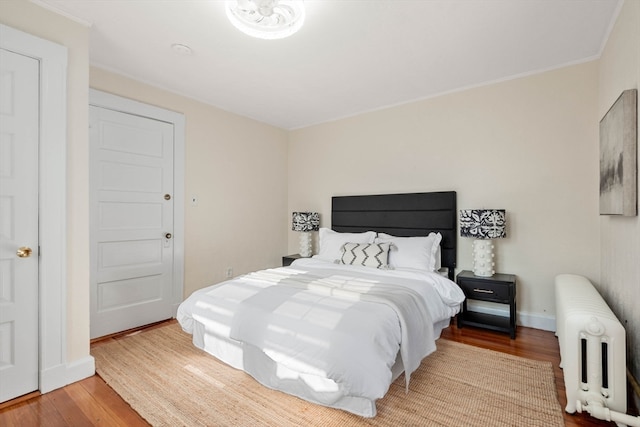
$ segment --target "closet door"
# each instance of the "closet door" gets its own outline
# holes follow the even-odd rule
[[[39,107],[39,61],[0,48],[0,403],[39,389],[38,301],[39,251],[38,220],[39,216],[38,187]]]

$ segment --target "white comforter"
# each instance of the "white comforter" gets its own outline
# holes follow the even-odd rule
[[[464,296],[457,285],[439,274],[410,270],[383,270],[334,264],[315,259],[302,259],[287,267],[259,271],[194,292],[178,309],[178,320],[186,332],[194,333],[194,324],[204,325],[207,333],[259,349],[278,366],[283,375],[295,372],[311,390],[307,393],[284,390],[321,404],[343,408],[364,416],[375,416],[375,410],[354,409],[335,403],[346,397],[374,402],[385,394],[394,378],[392,369],[399,353],[405,371],[407,388],[411,374],[419,365],[422,359],[435,350],[434,324],[450,318],[457,313]],[[274,373],[255,375],[263,384],[273,388],[282,388],[282,378],[270,380]],[[238,363],[227,362],[237,367]]]

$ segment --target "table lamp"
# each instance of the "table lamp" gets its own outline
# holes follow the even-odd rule
[[[502,209],[470,209],[470,210],[460,210],[460,235],[463,237],[470,237],[475,239],[473,243],[473,271],[474,275],[482,277],[489,277],[495,275],[495,266],[492,239],[502,238],[506,237],[506,212]]]
[[[300,237],[300,255],[303,257],[310,257],[312,253],[312,239],[311,232],[319,230],[319,213],[313,212],[292,212],[292,230],[295,231],[301,232]]]

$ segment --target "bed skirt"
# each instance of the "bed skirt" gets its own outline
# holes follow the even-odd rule
[[[240,342],[227,337],[222,337],[208,331],[202,323],[192,319],[193,333],[193,344],[197,347],[217,358],[232,367],[246,372],[263,385],[271,389],[282,391],[313,403],[350,412],[363,417],[374,417],[376,413],[376,402],[364,397],[351,395],[338,384],[331,379],[301,374],[289,368],[277,363],[269,357],[260,349],[252,345]],[[399,353],[392,369],[392,382],[396,380],[404,370]],[[434,337],[439,338],[442,330],[450,325],[450,318],[434,324]]]

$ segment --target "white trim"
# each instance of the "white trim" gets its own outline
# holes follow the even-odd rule
[[[66,319],[67,275],[66,220],[66,93],[67,51],[65,47],[0,24],[0,47],[36,59],[40,62],[40,130],[39,153],[40,161],[39,188],[39,243],[40,247],[39,310],[39,382],[41,391],[46,392],[66,385],[66,376],[59,373],[66,371],[67,325]]]
[[[408,100],[356,112],[330,118],[325,118],[318,122],[311,122],[283,128],[286,130],[293,131],[328,123],[351,118],[362,115],[399,107],[409,104],[425,101],[463,92],[474,89],[486,87],[502,83],[520,79],[545,73],[562,69],[568,67],[582,64],[598,60],[600,58],[600,54],[587,57],[550,66],[498,78],[451,89],[444,90]]]
[[[95,371],[95,359],[91,356],[87,356],[77,360],[67,365],[65,373],[65,377],[67,384],[70,384],[94,375]]]
[[[92,23],[69,12],[53,5],[46,1],[40,0],[29,0],[33,3],[43,8],[65,17],[89,28],[93,26]]]
[[[174,128],[174,191],[173,198],[174,202],[173,253],[174,258],[173,275],[173,313],[175,318],[178,305],[182,302],[184,286],[184,212],[185,202],[184,189],[185,159],[185,118],[183,114],[150,105],[90,88],[89,93],[90,105],[105,108],[124,113],[136,115],[162,121],[173,124]]]
[[[518,324],[527,327],[548,331],[555,332],[556,328],[556,321],[555,316],[543,315],[530,313],[518,312],[517,315],[518,320]]]
[[[601,57],[604,51],[618,19],[621,11],[624,4],[624,0],[620,0],[618,3],[607,28],[605,32],[605,36],[603,38],[597,55],[598,59]]]
[[[89,355],[85,357],[64,365],[59,365],[45,370],[41,374],[40,386],[40,392],[45,393],[92,376],[95,374],[95,359]]]

